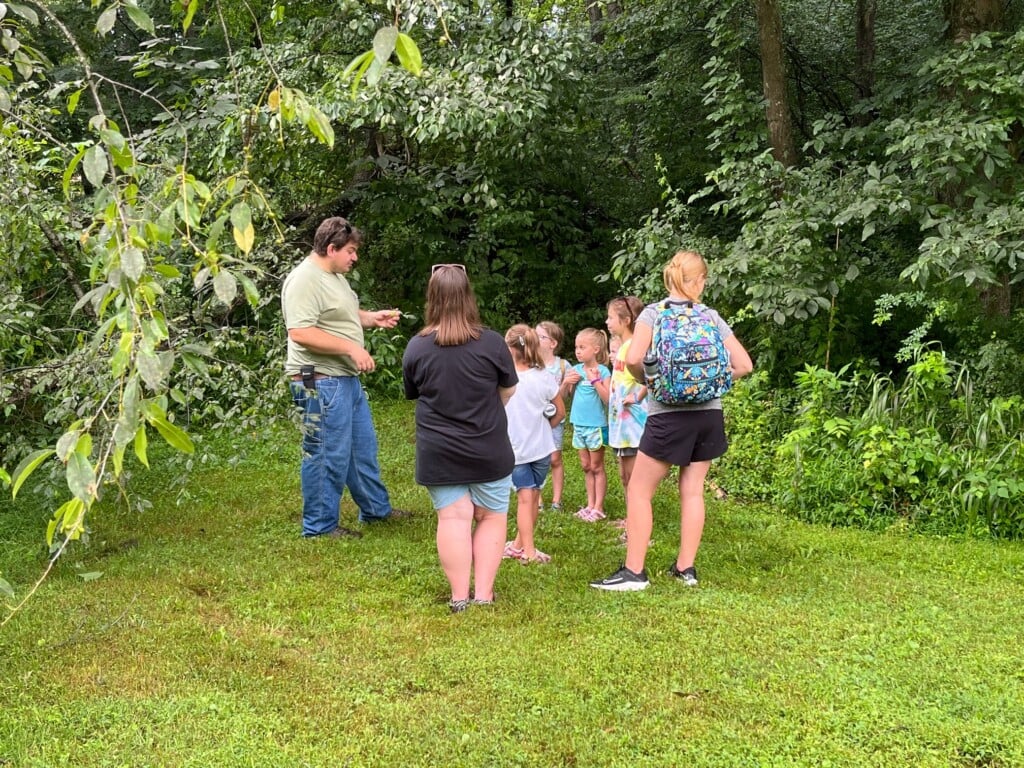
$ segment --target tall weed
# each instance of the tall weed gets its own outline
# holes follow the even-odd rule
[[[867,378],[843,368],[838,374],[811,367],[797,375],[796,388],[800,403],[792,429],[779,446],[774,486],[775,502],[804,519],[830,523],[883,527],[899,521],[933,532],[981,534],[1009,538],[1024,538],[1024,458],[1020,447],[1024,436],[1024,401],[1017,396],[981,403],[975,398],[967,368],[933,349],[920,348],[902,383],[878,374]]]

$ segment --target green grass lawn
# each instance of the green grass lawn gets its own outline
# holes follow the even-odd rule
[[[549,566],[504,563],[498,577],[499,605],[450,616],[446,608],[447,586],[434,550],[434,519],[426,492],[412,484],[412,406],[375,403],[386,478],[396,505],[416,511],[414,518],[371,526],[362,540],[306,541],[299,538],[298,435],[284,424],[276,441],[254,436],[237,466],[221,460],[196,470],[185,490],[157,471],[142,478],[151,505],[138,512],[99,510],[89,546],[71,551],[23,611],[0,631],[0,766],[562,766],[1024,766],[1024,549],[1019,545],[816,528],[737,501],[712,501],[699,562],[701,587],[689,591],[663,574],[677,547],[679,506],[670,483],[659,494],[647,592],[617,595],[589,589],[586,582],[615,568],[624,554],[611,525],[579,522],[569,513],[543,515],[537,544],[555,558]],[[20,501],[0,510],[0,569],[21,595],[41,569],[44,519]],[[578,465],[568,456],[567,511],[582,502]],[[621,495],[611,474],[608,510],[621,515]],[[354,509],[346,502],[342,517],[354,525]],[[88,582],[82,572],[103,572]]]

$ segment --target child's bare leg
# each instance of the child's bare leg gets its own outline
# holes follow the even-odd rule
[[[517,491],[517,546],[523,550],[524,557],[531,558],[536,557],[536,550],[534,542],[534,528],[538,514],[539,489],[531,488],[524,488]]]
[[[580,449],[578,453],[580,464],[584,474],[585,486],[587,498],[586,508],[591,508],[594,494],[593,491],[593,477],[590,466],[590,452],[585,449]]]
[[[631,456],[621,456],[618,463],[619,473],[623,488],[624,496],[628,488],[629,482],[636,459],[635,455]]]
[[[590,452],[590,464],[594,480],[594,498],[590,508],[603,512],[603,507],[607,486],[607,476],[604,464],[604,448]]]
[[[561,504],[562,495],[564,486],[564,470],[561,450],[556,450],[551,455],[550,473],[552,481],[552,504]]]

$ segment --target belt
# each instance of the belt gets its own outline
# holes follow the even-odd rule
[[[322,379],[333,378],[326,374],[319,373],[315,373],[312,378],[317,381]],[[291,376],[291,381],[299,382],[303,381],[303,376],[300,374],[296,374]]]

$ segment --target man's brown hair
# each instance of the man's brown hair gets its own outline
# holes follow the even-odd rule
[[[327,248],[331,245],[339,249],[349,243],[359,246],[363,240],[363,235],[361,231],[353,226],[345,219],[341,217],[331,217],[324,220],[319,226],[314,236],[313,247],[314,252],[321,256],[327,256]]]

